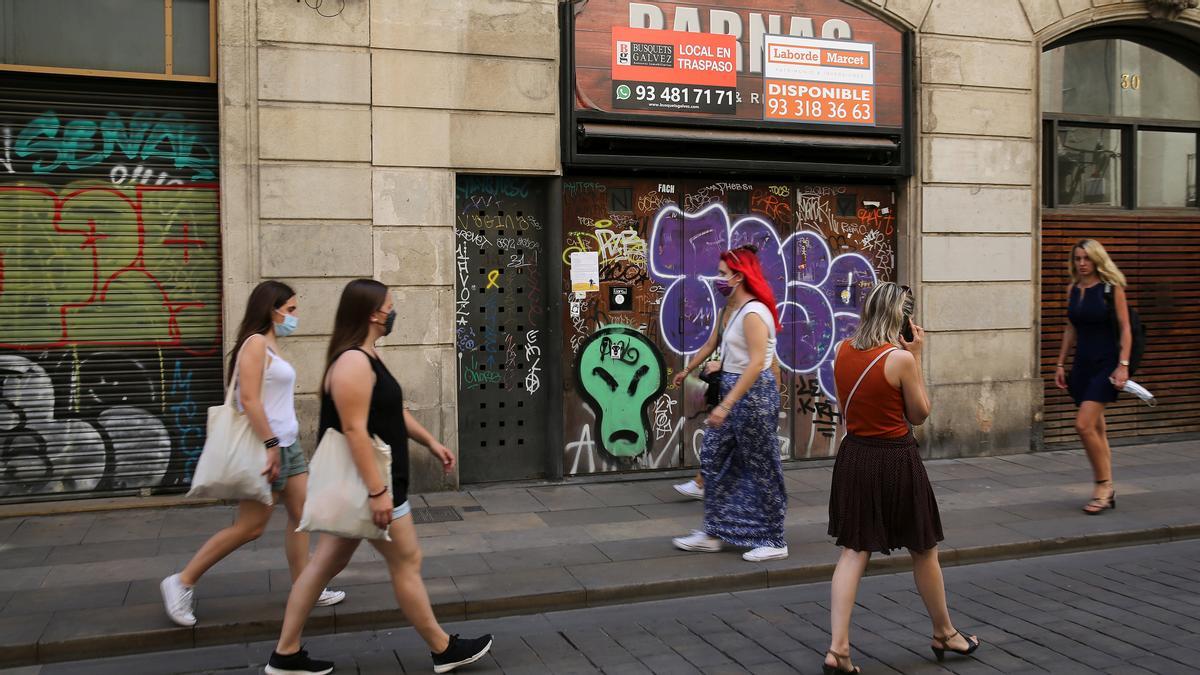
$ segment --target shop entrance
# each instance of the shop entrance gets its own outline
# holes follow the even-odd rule
[[[221,306],[222,301],[217,92],[215,85],[146,80],[5,73],[0,89],[0,132],[5,140],[0,167],[0,502],[19,502],[177,491],[187,487],[204,443],[206,409],[222,401]]]
[[[1147,330],[1147,351],[1134,379],[1154,392],[1159,405],[1151,409],[1129,395],[1109,406],[1105,417],[1109,438],[1142,438],[1200,431],[1200,385],[1194,376],[1200,353],[1200,284],[1194,271],[1200,260],[1200,206],[1197,196],[1198,149],[1200,145],[1200,60],[1196,60],[1195,42],[1142,26],[1126,25],[1077,33],[1042,54],[1043,157],[1045,170],[1042,225],[1041,362],[1044,381],[1044,443],[1079,443],[1074,428],[1076,408],[1068,394],[1054,386],[1054,369],[1067,319],[1068,259],[1075,244],[1086,237],[1100,241],[1127,278],[1129,304],[1137,309]]]
[[[778,431],[783,458],[832,457],[838,413],[832,380],[832,346],[854,330],[865,294],[877,280],[895,279],[897,230],[893,192],[889,186],[722,179],[630,178],[572,178],[563,183],[563,292],[564,471],[566,475],[697,466],[703,433],[703,383],[690,377],[681,390],[669,384],[672,377],[713,332],[723,302],[711,285],[721,251],[745,244],[754,244],[775,294],[783,328],[777,346],[786,391]]]

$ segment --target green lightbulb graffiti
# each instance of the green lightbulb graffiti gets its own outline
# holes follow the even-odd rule
[[[650,429],[649,410],[651,402],[666,389],[666,368],[661,354],[653,343],[635,329],[622,325],[606,325],[590,336],[581,347],[576,365],[576,379],[581,393],[596,415],[597,441],[600,449],[618,460],[628,461],[648,450]]]

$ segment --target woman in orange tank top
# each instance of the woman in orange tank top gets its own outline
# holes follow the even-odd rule
[[[850,662],[849,625],[858,587],[873,552],[888,554],[895,548],[906,547],[912,555],[915,583],[933,623],[932,651],[940,662],[947,651],[968,655],[980,646],[978,637],[960,635],[950,620],[936,544],[943,538],[938,507],[909,424],[922,424],[928,417],[931,406],[921,372],[924,330],[910,321],[914,301],[908,288],[885,282],[876,286],[865,301],[856,335],[837,346],[834,369],[837,397],[847,432],[839,448],[832,478],[829,509],[829,533],[843,549],[831,583],[831,643],[823,665],[825,674],[859,672]],[[911,340],[904,339],[901,329],[911,326]]]

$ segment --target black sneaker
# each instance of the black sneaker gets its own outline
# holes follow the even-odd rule
[[[334,670],[335,662],[310,659],[307,652],[302,649],[296,653],[284,656],[273,651],[265,670],[266,675],[326,675]]]
[[[439,654],[431,654],[434,664],[434,673],[446,673],[452,671],[461,666],[473,663],[480,659],[488,653],[493,642],[493,636],[489,634],[473,639],[462,639],[456,634],[450,636],[449,644],[446,650]]]

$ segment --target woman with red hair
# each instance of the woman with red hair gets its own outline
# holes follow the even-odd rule
[[[763,274],[754,246],[745,246],[722,253],[714,288],[728,299],[723,318],[722,345],[721,402],[709,413],[701,454],[701,471],[704,481],[704,528],[672,541],[682,551],[720,552],[724,544],[752,549],[742,555],[745,560],[755,562],[787,558],[788,551],[784,537],[786,494],[776,431],[781,402],[776,378],[772,371],[776,337],[780,328],[774,295]],[[699,367],[705,350],[701,350],[685,368],[685,373]]]

